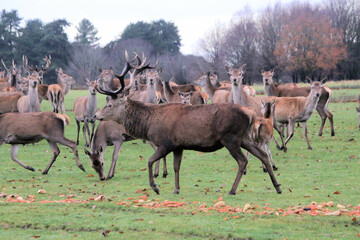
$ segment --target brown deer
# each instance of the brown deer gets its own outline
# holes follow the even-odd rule
[[[39,112],[41,111],[40,107],[40,103],[38,95],[38,87],[37,89],[39,82],[39,76],[36,72],[28,76],[28,84],[29,82],[28,91],[28,95],[27,95],[20,97],[17,103],[17,108],[20,113],[29,112]]]
[[[183,150],[194,150],[206,152],[212,152],[222,148],[226,147],[238,164],[238,172],[229,194],[236,194],[236,190],[247,163],[247,159],[240,149],[242,147],[261,160],[265,165],[275,188],[277,193],[281,193],[280,185],[277,181],[269,163],[266,153],[264,152],[250,139],[249,134],[252,130],[252,126],[255,120],[255,113],[251,109],[232,104],[189,105],[181,104],[146,105],[140,102],[127,99],[121,94],[125,86],[124,80],[120,78],[121,88],[114,92],[105,90],[100,88],[96,88],[100,93],[108,95],[112,98],[103,109],[99,110],[96,114],[97,120],[114,120],[123,125],[127,133],[135,137],[153,142],[158,148],[148,161],[149,179],[150,186],[159,195],[159,190],[154,182],[152,164],[173,151],[174,157],[175,185],[174,193],[178,194],[180,190],[179,181],[179,173]],[[127,73],[123,71],[123,76]]]
[[[181,102],[184,104],[191,104],[191,98],[193,94],[193,92],[192,91],[188,92],[184,92],[178,91],[178,93],[181,99]]]
[[[11,112],[18,112],[17,103],[20,98],[21,96],[22,98],[23,94],[19,92],[0,92],[0,114]]]
[[[84,148],[85,154],[88,155],[92,163],[92,166],[99,176],[99,180],[105,180],[104,167],[104,156],[103,156],[107,146],[115,145],[114,146],[111,165],[106,181],[114,177],[115,168],[119,152],[124,141],[130,141],[136,139],[127,134],[123,126],[115,122],[116,121],[101,121],[97,127],[91,147],[91,152]],[[166,160],[164,160],[164,166],[163,177],[166,178],[167,174]],[[156,146],[149,142],[152,147],[156,150]],[[159,169],[154,170],[159,172]]]
[[[359,94],[358,101],[358,107],[356,107],[356,112],[358,113],[359,121],[359,131],[360,129],[360,96]]]
[[[80,121],[84,123],[83,128],[83,134],[85,142],[85,146],[88,147],[90,146],[94,135],[94,131],[96,122],[94,115],[97,110],[97,97],[95,87],[97,81],[91,81],[86,78],[85,80],[87,84],[89,92],[89,96],[82,96],[75,98],[74,105],[73,109],[77,126],[77,146],[79,143]],[[89,123],[91,123],[92,127],[91,132],[89,128]]]
[[[190,87],[187,86],[184,87],[183,85],[173,86],[173,88],[172,89],[169,83],[170,82],[161,79],[163,87],[165,99],[166,99],[166,102],[171,103],[180,103],[182,102],[181,98],[178,93],[178,92],[182,90],[179,89],[185,89]],[[199,104],[205,104],[205,101],[199,91],[194,90],[192,94],[191,95],[190,103],[194,105]],[[189,88],[192,89],[196,89],[191,87]]]
[[[35,171],[35,169],[23,163],[17,159],[18,145],[33,144],[45,139],[47,140],[52,150],[53,155],[48,165],[42,173],[43,174],[47,174],[52,165],[55,161],[60,152],[57,143],[59,143],[72,149],[75,157],[77,166],[82,170],[85,171],[79,160],[76,144],[72,141],[64,137],[64,126],[69,123],[69,119],[66,115],[58,114],[51,112],[38,112],[34,113],[7,113],[0,115],[0,146],[5,143],[12,145],[11,154],[12,160],[16,162],[23,167],[31,171]]]
[[[253,129],[253,138],[260,148],[261,148],[266,152],[271,163],[272,167],[274,171],[278,170],[274,163],[270,149],[270,144],[273,137],[273,115],[275,111],[275,101],[277,100],[273,100],[273,101],[265,103],[261,101],[262,106],[261,111],[263,115],[263,117],[256,117],[255,123]],[[263,166],[263,171],[266,172],[267,170],[264,164]],[[249,154],[247,152],[247,158]]]
[[[261,73],[263,78],[264,88],[266,95],[268,96],[287,97],[308,96],[311,90],[311,87],[299,87],[295,84],[284,84],[276,85],[273,80],[273,76],[275,72],[275,69],[271,69],[273,70],[267,71],[262,70]],[[323,128],[325,124],[327,118],[329,118],[331,129],[331,136],[334,136],[335,134],[333,122],[333,117],[332,113],[328,109],[328,105],[332,92],[330,88],[323,86],[322,89],[319,101],[316,108],[321,118],[321,126],[318,135],[322,137]]]

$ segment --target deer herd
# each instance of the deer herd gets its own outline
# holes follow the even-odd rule
[[[179,172],[184,149],[206,152],[212,152],[225,147],[238,164],[236,177],[229,194],[235,194],[242,176],[245,172],[250,153],[261,161],[264,172],[268,172],[273,185],[277,193],[281,193],[280,185],[277,181],[273,171],[277,170],[270,149],[270,144],[273,139],[279,150],[287,151],[287,144],[293,136],[295,123],[301,123],[308,149],[312,149],[307,136],[307,122],[316,108],[321,118],[321,124],[318,136],[322,135],[325,122],[328,117],[331,125],[331,136],[335,135],[333,123],[333,116],[327,108],[331,95],[331,89],[325,86],[326,80],[314,81],[308,78],[309,87],[300,87],[295,84],[275,84],[273,77],[276,69],[261,72],[266,96],[257,96],[253,88],[242,83],[246,72],[246,63],[239,68],[224,66],[229,77],[228,81],[219,81],[217,72],[208,72],[203,74],[191,84],[177,85],[173,79],[167,80],[161,77],[162,72],[157,63],[151,65],[144,55],[140,56],[135,53],[135,57],[131,59],[125,50],[125,65],[120,75],[112,69],[99,69],[100,73],[96,80],[84,79],[89,91],[87,95],[76,98],[73,107],[74,115],[77,126],[77,142],[65,138],[64,133],[65,126],[69,124],[70,119],[65,113],[64,99],[75,81],[60,68],[56,70],[58,84],[43,85],[43,76],[51,63],[51,55],[44,58],[45,66],[37,67],[29,66],[27,57],[23,56],[23,65],[17,67],[13,61],[9,69],[2,60],[5,71],[0,72],[0,146],[5,143],[11,144],[11,158],[26,169],[33,171],[35,169],[23,163],[17,158],[18,146],[36,143],[46,138],[53,155],[43,174],[47,174],[60,152],[57,142],[72,149],[78,167],[85,171],[79,159],[77,148],[79,144],[80,123],[84,123],[82,129],[85,146],[84,150],[100,180],[110,179],[114,176],[117,159],[123,142],[138,139],[148,142],[155,151],[148,161],[148,171],[149,183],[153,190],[159,194],[159,190],[153,178],[159,175],[159,161],[162,157],[164,164],[163,177],[167,177],[166,156],[172,152],[175,177],[174,194],[180,193]],[[106,177],[104,171],[104,154],[106,147],[114,145],[111,167]],[[97,104],[97,93],[107,95],[107,104],[99,110]],[[41,112],[41,103],[44,99],[50,102],[54,112]],[[360,130],[360,96],[359,98],[359,126]],[[281,142],[275,141],[278,134]],[[153,163],[157,164],[153,173]],[[241,149],[247,150],[245,155]],[[97,120],[99,124],[95,127]]]

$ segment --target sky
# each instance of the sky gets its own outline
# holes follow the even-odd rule
[[[178,28],[182,46],[179,50],[184,54],[196,54],[199,40],[212,30],[217,23],[228,24],[237,12],[241,11],[247,6],[256,11],[260,10],[279,1],[285,3],[293,1],[291,0],[182,0],[135,0],[131,1],[117,0],[7,0],[2,0],[0,9],[5,9],[6,11],[17,10],[19,17],[23,18],[21,26],[25,26],[26,20],[39,19],[45,24],[58,19],[66,19],[71,25],[65,29],[68,35],[70,41],[73,41],[77,31],[76,28],[82,19],[87,18],[95,27],[98,31],[98,35],[100,38],[100,46],[104,46],[111,41],[119,38],[125,27],[131,23],[135,23],[139,21],[150,22],[162,19],[168,22],[173,22]]]

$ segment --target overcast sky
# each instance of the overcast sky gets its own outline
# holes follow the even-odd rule
[[[23,18],[22,25],[24,27],[26,21],[38,18],[45,24],[57,19],[65,19],[72,25],[66,28],[70,41],[73,41],[76,34],[76,27],[82,19],[87,18],[97,28],[101,46],[105,45],[111,41],[117,39],[127,25],[139,21],[149,22],[164,19],[165,21],[172,22],[178,27],[182,45],[180,50],[184,54],[189,54],[196,53],[196,48],[198,44],[198,40],[213,28],[216,22],[228,24],[236,12],[243,10],[245,6],[249,6],[256,11],[276,2],[291,2],[291,0],[180,0],[134,0],[130,1],[118,0],[9,0],[2,0],[0,8],[9,11],[14,9],[18,11],[19,17]]]

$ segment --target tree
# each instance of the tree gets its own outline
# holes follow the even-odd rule
[[[303,6],[294,8],[287,23],[284,27],[274,53],[280,65],[288,71],[293,73],[295,82],[298,76],[304,81],[307,75],[313,78],[328,74],[330,70],[335,68],[337,63],[346,57],[346,51],[345,46],[342,41],[342,35],[340,31],[331,27],[330,23],[327,17],[322,14],[317,10],[313,10],[308,6]]]
[[[217,22],[212,30],[206,34],[204,38],[202,38],[199,42],[199,47],[203,57],[210,63],[211,68],[219,73],[220,72],[225,72],[223,71],[224,65],[224,61],[222,55],[221,56],[224,38],[225,32],[226,34],[226,29],[224,25],[218,22]],[[206,69],[205,71],[206,71],[210,69]]]
[[[3,60],[7,63],[9,63],[14,59],[16,48],[16,41],[18,36],[18,32],[21,19],[23,19],[18,16],[18,14],[17,10],[13,10],[8,12],[6,10],[2,10],[0,17],[0,55]]]
[[[258,36],[258,32],[255,21],[251,13],[250,14],[248,10],[246,15],[239,15],[237,20],[230,27],[227,32],[225,36],[222,49],[225,62],[228,65],[238,67],[246,63],[247,65],[246,75],[245,79],[250,85],[257,76],[259,72],[255,68],[257,62],[258,54],[256,45]]]
[[[179,53],[179,51],[181,44],[181,40],[178,31],[177,27],[173,23],[164,21],[163,19],[158,21],[154,21],[151,23],[147,23],[140,21],[134,24],[134,23],[129,24],[121,35],[121,40],[131,39],[135,39],[137,38],[142,39],[150,43],[153,47],[153,51],[152,55],[160,55],[166,53],[175,54]]]
[[[99,45],[98,44],[97,42],[101,39],[98,36],[97,38],[98,31],[94,26],[89,20],[85,18],[80,22],[78,27],[76,27],[76,28],[78,32],[75,38],[75,43],[76,43],[92,47]]]
[[[59,19],[44,25],[44,35],[40,43],[44,51],[47,55],[51,55],[52,59],[52,63],[46,73],[43,79],[47,82],[52,83],[56,82],[56,78],[55,69],[60,67],[64,68],[67,66],[68,62],[70,46],[67,35],[64,30],[65,27],[69,26],[69,23],[64,19]]]
[[[23,55],[27,55],[30,65],[37,65],[41,62],[43,57],[47,54],[44,50],[41,44],[39,44],[44,36],[44,27],[42,21],[37,19],[27,21],[25,28],[19,28],[19,36],[17,40],[17,45],[16,58],[21,59]]]

